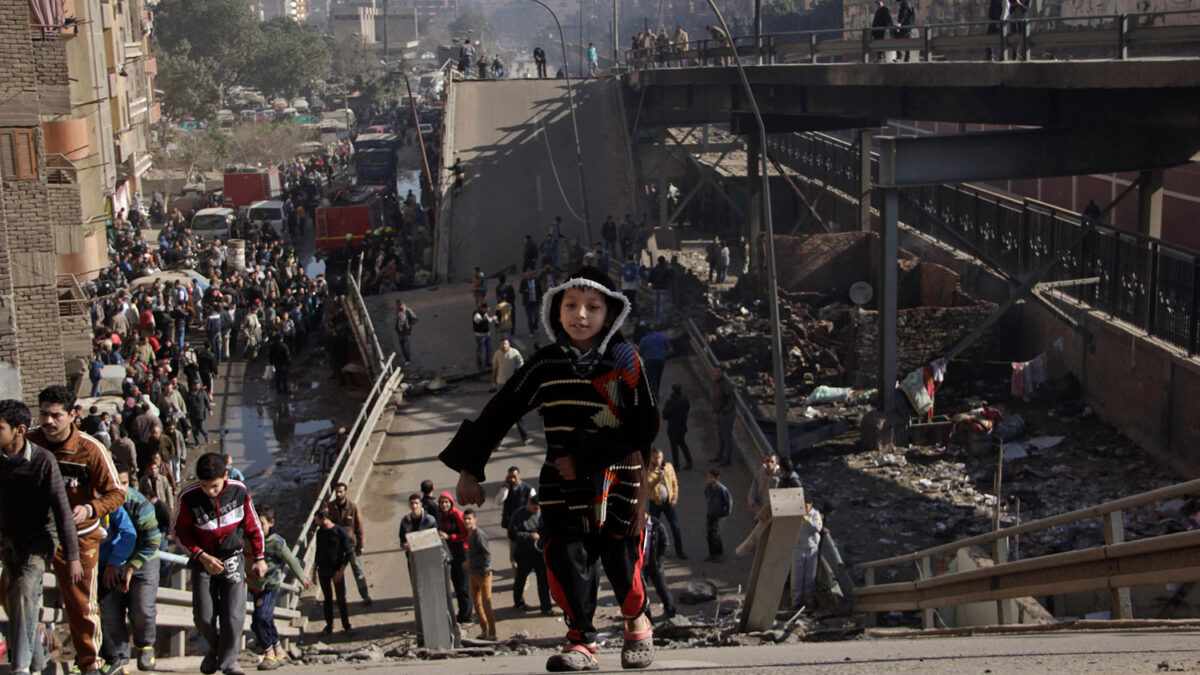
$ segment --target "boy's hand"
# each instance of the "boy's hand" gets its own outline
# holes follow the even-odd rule
[[[203,551],[198,557],[200,562],[206,571],[211,575],[218,575],[224,571],[224,566],[222,562],[214,556]]]
[[[461,471],[456,490],[459,504],[462,505],[470,505],[483,506],[486,500],[486,491],[483,487],[479,485],[478,481],[474,475],[467,471]]]
[[[576,480],[576,467],[573,460],[569,455],[555,459],[555,466],[563,480]]]
[[[83,577],[83,572],[81,563],[77,560],[72,560],[68,562],[68,573],[72,583],[77,584],[81,582]]]
[[[267,566],[264,560],[256,560],[251,568],[252,575],[251,578],[256,579],[264,577],[267,573]]]

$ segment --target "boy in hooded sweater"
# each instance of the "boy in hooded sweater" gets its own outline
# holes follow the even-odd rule
[[[485,479],[485,466],[494,448],[520,416],[537,407],[544,420],[548,451],[539,479],[540,503],[547,533],[544,549],[552,596],[564,611],[569,630],[563,650],[547,660],[548,671],[597,670],[595,615],[599,565],[603,565],[625,620],[623,667],[646,667],[654,660],[646,596],[640,575],[643,529],[640,523],[646,500],[646,469],[652,442],[658,431],[658,413],[636,350],[624,340],[618,329],[630,312],[628,301],[601,270],[585,266],[543,297],[542,324],[553,344],[534,354],[485,407],[476,421],[466,420],[439,459],[460,474],[457,490],[460,503],[482,505],[487,495],[479,483]]]

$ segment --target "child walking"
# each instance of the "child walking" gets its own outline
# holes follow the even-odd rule
[[[263,506],[258,509],[259,520],[265,534],[265,559],[267,566],[267,573],[261,577],[248,581],[248,588],[253,598],[253,612],[251,626],[259,647],[265,656],[258,666],[258,670],[274,670],[285,664],[288,657],[281,644],[275,624],[274,616],[279,590],[289,569],[306,590],[311,584],[305,579],[300,561],[292,554],[284,537],[273,530],[275,515],[272,506]]]
[[[651,444],[658,431],[658,412],[636,350],[624,340],[619,328],[631,311],[629,303],[603,271],[586,265],[543,296],[542,326],[552,343],[532,356],[489,402],[475,421],[466,420],[439,459],[460,474],[457,489],[460,504],[484,504],[485,467],[494,448],[523,414],[537,408],[543,416],[548,450],[539,478],[540,503],[546,530],[544,549],[552,597],[564,612],[569,630],[562,650],[547,661],[548,671],[597,670],[594,614],[602,564],[625,620],[622,667],[642,669],[653,662],[653,644],[645,591],[640,574],[647,471]]]

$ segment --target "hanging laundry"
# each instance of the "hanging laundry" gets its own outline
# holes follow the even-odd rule
[[[1016,397],[1020,397],[1027,400],[1048,380],[1048,360],[1044,352],[1027,362],[1012,362],[1011,394]]]

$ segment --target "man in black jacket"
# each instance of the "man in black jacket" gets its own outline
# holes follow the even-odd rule
[[[645,532],[644,542],[645,550],[643,560],[642,572],[644,583],[648,581],[653,585],[663,605],[665,616],[668,620],[676,615],[676,607],[664,573],[664,560],[668,544],[668,539],[666,531],[660,520],[644,512]]]
[[[871,36],[873,40],[881,40],[887,37],[887,29],[893,26],[892,16],[884,0],[876,0],[876,4],[877,8],[873,18]],[[875,61],[880,62],[890,62],[892,57],[892,52],[884,50],[876,51]]]
[[[527,271],[520,283],[518,290],[526,313],[528,330],[531,336],[536,335],[540,312],[541,301],[545,291],[540,279],[536,277],[533,271]],[[516,333],[514,325],[514,334]]]
[[[667,422],[667,432],[672,454],[672,463],[684,470],[689,470],[694,466],[691,454],[685,440],[688,416],[690,411],[690,402],[682,392],[682,387],[678,382],[671,386],[671,395],[662,408],[662,416]],[[686,464],[680,464],[680,450],[686,459]]]
[[[290,351],[279,333],[274,333],[271,338],[271,343],[268,354],[269,363],[275,370],[274,380],[276,391],[281,394],[288,394],[288,372],[291,361]]]
[[[316,515],[316,522],[320,525],[316,537],[316,549],[315,560],[324,603],[324,616],[326,624],[321,634],[328,635],[333,632],[333,605],[335,592],[343,630],[350,631],[351,627],[349,620],[344,571],[353,553],[353,548],[348,535],[342,527],[335,524],[326,509],[320,509]]]
[[[529,606],[523,600],[527,577],[532,570],[536,576],[541,613],[548,616],[553,613],[546,569],[543,553],[544,529],[540,509],[539,498],[535,495],[529,499],[524,508],[514,512],[509,527],[509,538],[513,542],[517,567],[513,584],[514,608],[525,609]]]

